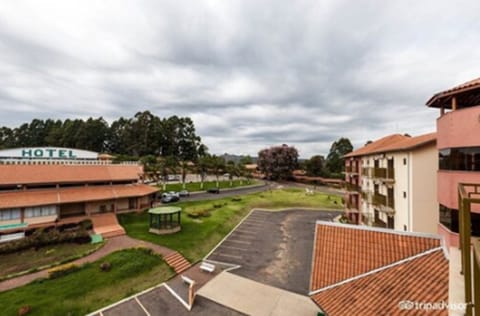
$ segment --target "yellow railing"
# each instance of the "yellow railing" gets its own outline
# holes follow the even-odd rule
[[[461,272],[464,276],[465,294],[465,301],[467,304],[466,315],[471,316],[475,315],[480,316],[480,238],[476,237],[471,239],[471,204],[480,204],[480,184],[458,184],[458,190],[459,216],[459,232],[462,266]],[[472,273],[472,251],[473,253],[473,276]]]

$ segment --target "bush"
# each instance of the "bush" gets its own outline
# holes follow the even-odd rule
[[[236,198],[232,198],[231,201],[234,202],[238,202],[242,201],[242,198],[238,197]]]
[[[107,262],[102,262],[104,263],[100,264],[100,270],[104,272],[107,272],[111,270],[111,265],[112,267],[111,263]]]
[[[67,264],[56,267],[49,270],[48,271],[49,277],[50,279],[54,279],[59,277],[64,276],[80,269],[80,267],[72,263],[68,264]]]
[[[196,210],[198,211],[193,211],[187,214],[190,218],[208,217],[211,216],[210,211],[208,210]]]
[[[85,230],[89,230],[93,229],[93,225],[91,220],[87,219],[88,220],[85,220],[81,222],[80,223],[80,227],[84,229]]]
[[[87,243],[91,241],[91,237],[85,229],[78,229],[74,231],[67,231],[61,232],[56,229],[45,230],[43,229],[37,229],[29,236],[22,239],[0,244],[0,254],[5,254],[32,248],[38,249],[44,246],[62,243]]]
[[[31,307],[29,305],[25,305],[21,307],[20,306],[20,310],[19,308],[17,315],[18,313],[18,316],[22,316],[26,315],[31,311]]]

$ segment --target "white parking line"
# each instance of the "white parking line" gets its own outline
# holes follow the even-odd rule
[[[264,224],[265,222],[266,221],[261,221],[249,219],[243,223],[245,224],[249,223],[249,222],[260,223]],[[259,225],[258,223],[257,225]]]
[[[243,248],[228,246],[223,245],[218,248],[225,248],[238,250],[245,251],[243,250],[248,250],[248,248]]]
[[[215,254],[218,256],[229,257],[239,259],[240,259],[240,260],[244,257],[240,256],[227,254],[221,253]]]
[[[142,309],[146,314],[147,316],[151,316],[151,315],[139,300],[137,295],[135,298],[136,301]]]
[[[237,229],[234,233],[252,234],[257,234],[258,231],[246,230],[241,229]]]
[[[232,237],[236,239],[234,240],[243,240],[241,239],[252,240],[257,239],[257,237],[256,236],[242,235],[236,235]]]
[[[245,244],[251,244],[251,242],[236,240],[228,240],[228,242],[240,243]]]

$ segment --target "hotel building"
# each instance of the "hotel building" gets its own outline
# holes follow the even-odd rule
[[[460,183],[471,184],[480,184],[480,78],[479,78],[434,95],[427,101],[427,106],[440,109],[440,115],[437,120],[437,144],[439,165],[437,186],[438,208],[440,220],[438,226],[438,232],[444,236],[448,246],[459,246],[458,237],[459,230],[458,211],[458,187]],[[471,213],[471,223],[472,235],[480,237],[480,204],[472,204]]]
[[[93,218],[98,215],[142,210],[151,206],[156,197],[157,189],[142,183],[143,167],[137,163],[114,164],[109,160],[110,156],[82,150],[62,148],[48,148],[27,148],[0,150],[0,234],[5,235],[31,228],[51,226],[57,224],[79,222],[88,218]]]
[[[384,227],[404,231],[433,233],[437,232],[438,212],[436,197],[436,174],[437,170],[436,133],[431,133],[415,137],[411,137],[407,135],[394,134],[369,143],[363,147],[345,155],[346,192],[346,212],[351,221],[355,223],[371,226]]]

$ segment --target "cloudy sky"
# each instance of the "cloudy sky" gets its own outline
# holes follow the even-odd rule
[[[195,122],[198,133],[213,153],[255,154],[265,146],[285,143],[297,146],[302,157],[327,153],[331,143],[341,137],[349,137],[356,147],[390,133],[408,133],[414,135],[433,131],[438,111],[425,107],[425,102],[436,92],[480,76],[480,1],[339,1],[259,0],[224,1],[118,1],[17,1],[2,1],[0,8],[0,125],[13,127],[35,118],[82,118],[103,116],[109,122],[121,116],[131,117],[138,111],[149,110],[162,117],[171,115],[190,116]]]

